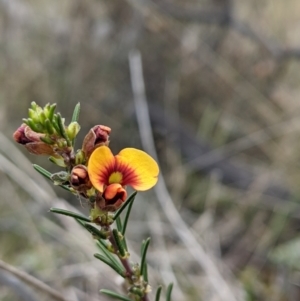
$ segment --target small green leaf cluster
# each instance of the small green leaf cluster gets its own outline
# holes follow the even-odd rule
[[[29,117],[23,119],[23,122],[31,128],[34,132],[38,133],[45,134],[45,136],[40,138],[44,143],[51,144],[58,143],[60,147],[68,146],[72,146],[75,139],[80,129],[80,126],[75,118],[78,117],[80,108],[79,103],[75,108],[73,115],[74,120],[67,126],[65,124],[65,120],[60,113],[55,113],[56,104],[46,104],[44,108],[41,107],[34,102],[31,103],[31,108],[28,109]],[[58,140],[59,137],[63,140]]]

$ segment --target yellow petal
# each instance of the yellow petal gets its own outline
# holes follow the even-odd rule
[[[158,165],[154,159],[146,153],[140,150],[133,148],[127,148],[122,150],[119,154],[115,156],[116,165],[115,169],[120,172],[123,176],[121,184],[123,185],[129,185],[133,187],[136,191],[142,191],[147,190],[151,188],[157,183],[159,171]]]
[[[111,151],[108,147],[104,146],[100,146],[93,151],[89,159],[88,164],[88,171],[90,180],[93,185],[98,191],[103,192],[104,188],[103,186],[109,184],[109,179],[110,175],[114,172],[115,163],[115,159]]]

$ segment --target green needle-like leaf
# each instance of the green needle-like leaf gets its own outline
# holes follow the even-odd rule
[[[52,120],[52,124],[54,127],[56,131],[59,135],[61,135],[60,128],[58,122],[58,118],[57,114],[54,114]]]
[[[50,211],[55,213],[64,215],[73,217],[74,218],[79,219],[86,222],[90,222],[90,219],[89,218],[84,216],[80,214],[75,213],[67,210],[56,208],[50,208]]]
[[[123,225],[122,227],[122,222],[120,217],[119,216],[116,220],[116,222],[117,228],[120,233],[122,233]],[[122,242],[123,244],[125,249],[127,250],[127,243],[125,238],[123,235]]]
[[[66,141],[68,146],[71,146],[71,142],[69,138],[65,129],[65,127],[63,119],[60,113],[57,113],[57,120],[60,131],[61,134],[63,138],[65,138]]]
[[[115,214],[113,218],[115,220],[116,220],[128,205],[132,202],[133,202],[137,193],[137,191],[135,191],[135,192],[131,194],[131,195],[126,201],[123,205]]]
[[[51,179],[52,174],[48,171],[46,170],[42,167],[36,164],[33,164],[33,168],[41,174],[48,179],[52,181],[52,177]],[[74,193],[74,192],[69,186],[65,185],[57,185],[60,187],[72,193]]]
[[[133,193],[130,197],[131,200],[132,201],[128,202],[128,207],[124,220],[122,232],[122,235],[125,236],[127,226],[128,222],[132,207],[135,197],[136,193],[137,192]]]
[[[121,264],[119,262],[111,253],[108,249],[105,240],[99,239],[96,242],[97,245],[103,254],[114,266],[118,267],[118,270],[123,270],[123,268]],[[86,223],[78,219],[75,220],[79,223],[79,224],[85,228],[86,228]]]
[[[51,122],[51,123],[53,122],[54,112],[56,108],[56,104],[51,104],[53,105],[50,105],[49,109],[48,118]]]
[[[148,238],[144,241],[143,241],[141,253],[141,258],[140,271],[141,275],[145,275],[144,274],[146,268],[144,267],[147,265],[146,261],[146,257],[149,244],[150,244],[150,239],[151,241],[150,237]],[[146,274],[146,278],[148,278],[147,276]]]
[[[93,226],[89,224],[85,223],[82,223],[83,227],[85,228],[93,235],[98,239],[107,239],[107,238],[106,234],[102,232]]]
[[[121,269],[122,269],[122,265],[119,262],[114,255],[113,256],[109,250],[108,252],[107,246],[103,240],[98,240],[97,243],[97,245],[102,252],[113,264],[117,266]]]
[[[114,270],[121,276],[124,278],[125,278],[125,273],[124,269],[120,268],[120,266],[116,265],[103,255],[101,254],[96,253],[95,255],[94,253],[94,257],[100,260],[109,266]]]
[[[36,164],[33,164],[33,168],[45,177],[49,179],[50,181],[51,179],[52,174],[48,171],[42,167]]]
[[[60,113],[58,113],[54,115],[55,117],[55,122],[56,120],[55,124],[56,123],[59,130],[59,133],[63,138],[64,136],[65,127],[64,122]]]
[[[121,232],[122,230],[122,222],[119,216],[116,220],[116,223],[118,231]]]
[[[173,287],[173,283],[170,283],[167,289],[166,297],[166,301],[171,301],[171,295]]]
[[[117,229],[113,229],[112,233],[116,243],[119,252],[122,258],[123,257],[126,255],[126,250],[121,240],[119,235],[119,231]]]
[[[162,286],[159,286],[157,289],[155,300],[156,301],[160,301],[160,297],[162,288]]]
[[[42,124],[40,123],[35,122],[30,118],[26,119],[23,119],[24,122],[34,131],[38,133],[42,133],[44,130],[44,128]]]
[[[79,219],[76,219],[76,220],[80,225],[85,228],[84,226],[85,224],[85,222]]]
[[[74,109],[71,122],[78,122],[79,118],[80,110],[80,103],[77,103]]]
[[[102,289],[101,291],[100,289],[100,292],[113,298],[124,301],[132,301],[132,300],[125,296],[119,295],[119,294],[106,289]]]
[[[144,281],[148,282],[148,267],[147,263],[145,264],[144,265],[143,272],[142,276],[143,274],[143,277]]]
[[[48,134],[52,135],[53,134],[55,129],[54,128],[50,120],[47,118],[44,123],[46,129],[48,133]]]

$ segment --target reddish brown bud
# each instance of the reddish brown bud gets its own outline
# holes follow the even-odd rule
[[[55,151],[54,151],[52,146],[46,143],[41,141],[40,138],[46,136],[43,134],[37,133],[33,131],[30,127],[25,124],[22,124],[15,132],[13,135],[14,140],[18,143],[19,143],[25,146],[30,153],[38,155],[55,155]]]
[[[89,179],[89,177],[86,166],[82,165],[78,165],[74,167],[71,172],[70,181],[71,186],[78,191],[82,192],[86,192],[88,190],[92,187],[92,185]]]
[[[82,149],[85,154],[86,158],[89,158],[91,154],[97,147],[105,145],[108,146],[109,142],[109,137],[111,130],[109,127],[102,125],[96,125],[91,129],[85,137],[83,142]]]
[[[119,184],[118,183],[114,183],[107,186],[102,195],[102,199],[98,199],[100,200],[97,202],[97,204],[101,210],[114,212],[115,211],[124,203],[127,197],[127,193],[125,189]]]
[[[26,137],[25,132],[26,127],[28,127],[27,125],[23,124],[14,132],[13,137],[14,139],[17,143],[25,145],[26,144],[30,142],[32,141],[30,139]]]

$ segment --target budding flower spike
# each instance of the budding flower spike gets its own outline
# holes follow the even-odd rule
[[[60,113],[55,113],[56,104],[48,104],[43,108],[32,102],[27,119],[23,118],[23,124],[17,129],[13,135],[14,140],[25,147],[31,153],[37,155],[47,155],[52,163],[61,168],[58,172],[52,173],[35,164],[34,168],[54,184],[76,195],[80,199],[84,198],[90,210],[88,216],[57,208],[50,208],[51,212],[72,217],[84,228],[90,233],[96,242],[101,254],[94,254],[95,257],[110,267],[125,279],[124,284],[127,296],[108,290],[101,290],[102,293],[119,300],[132,301],[150,301],[149,295],[151,288],[148,282],[148,273],[146,257],[150,239],[145,240],[142,245],[141,259],[140,264],[131,262],[125,235],[134,199],[138,191],[144,191],[153,187],[158,182],[159,169],[158,165],[152,157],[143,151],[135,148],[125,148],[116,155],[109,149],[111,128],[105,125],[94,125],[85,136],[79,150],[74,149],[75,142],[80,128],[78,121],[80,109],[80,104],[76,104],[70,124],[65,126],[65,120]],[[126,186],[130,186],[136,191],[127,198]],[[159,301],[161,286],[157,291],[155,300]],[[171,289],[168,289],[166,301],[170,301]],[[125,212],[124,219],[120,216]]]
[[[50,155],[56,158],[60,158],[67,153],[70,154],[72,151],[72,143],[75,139],[80,129],[80,127],[77,121],[72,121],[69,126],[65,126],[65,119],[61,117],[60,113],[55,113],[56,104],[46,104],[44,108],[40,107],[34,102],[32,102],[28,112],[29,117],[23,119],[23,124],[15,132],[13,136],[15,141],[25,146],[30,153],[37,155]]]

